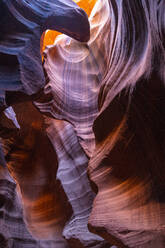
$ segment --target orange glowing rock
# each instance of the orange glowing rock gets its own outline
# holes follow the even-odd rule
[[[74,0],[81,8],[85,10],[88,15],[89,16],[96,2],[96,0]]]

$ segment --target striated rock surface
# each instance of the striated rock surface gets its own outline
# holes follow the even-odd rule
[[[63,235],[72,247],[109,247],[109,245],[104,242],[103,239],[89,232],[87,225],[89,216],[91,211],[94,197],[95,196],[91,189],[87,175],[87,171],[88,159],[81,146],[80,145],[73,126],[69,123],[65,121],[48,119],[46,122],[48,126],[47,131],[49,137],[57,153],[58,160],[58,164],[57,177],[60,181],[63,188],[67,196],[68,200],[72,207],[73,213],[69,221],[67,222],[63,231]]]
[[[28,103],[22,105],[16,104],[15,109],[17,116],[17,121],[13,115],[11,121],[6,119],[8,110],[1,114],[1,131],[1,135],[4,139],[3,143],[9,170],[19,186],[23,206],[24,216],[19,215],[24,219],[29,230],[36,240],[41,239],[40,244],[45,243],[46,247],[66,247],[68,246],[62,235],[62,231],[65,223],[68,217],[71,213],[71,208],[67,201],[66,196],[58,180],[56,180],[57,162],[56,154],[51,145],[44,131],[42,117],[32,105]],[[0,75],[1,97],[1,109],[3,110],[8,105],[12,105],[17,102],[23,102],[32,99],[42,98],[43,94],[34,94],[44,87],[45,81],[40,52],[40,39],[43,32],[48,28],[55,29],[64,33],[80,41],[87,41],[89,38],[89,25],[87,16],[83,10],[79,8],[74,2],[67,0],[65,1],[2,1],[0,5],[1,15],[2,21],[0,26],[1,30],[0,48],[1,70]],[[5,168],[5,160],[1,151],[1,163]],[[17,200],[13,204],[13,208],[20,204]],[[13,187],[13,195],[16,191]],[[12,232],[11,237],[15,235]],[[28,243],[26,247],[30,247]],[[13,125],[18,123],[18,126]],[[44,152],[45,148],[48,151]]]
[[[20,191],[18,187],[15,182],[9,174],[7,170],[1,167],[0,170],[0,247],[5,248],[10,248],[15,247],[20,248],[25,247],[36,248],[51,248],[55,247],[62,248],[66,248],[68,247],[64,240],[57,237],[50,240],[43,240],[45,239],[40,240],[33,236],[32,235],[27,228],[23,215],[23,211],[21,201],[21,196]]]
[[[165,135],[164,130],[165,119],[164,116],[164,109],[165,105],[164,96],[165,91],[164,87],[165,79],[164,69],[165,57],[164,36],[161,35],[164,33],[164,15],[165,5],[164,1],[115,1],[109,1],[111,12],[111,27],[110,40],[115,42],[110,43],[109,50],[110,55],[108,69],[101,87],[99,98],[99,114],[94,124],[94,129],[96,141],[96,147],[90,160],[88,171],[91,179],[97,189],[97,195],[95,199],[89,221],[90,230],[99,234],[119,247],[148,248],[156,247],[163,248],[165,245],[165,213],[164,146]]]
[[[31,103],[18,104],[14,106],[16,117],[13,111],[6,110],[0,120],[0,124],[2,128],[0,133],[3,138],[2,147],[6,152],[6,157],[2,156],[0,161],[4,167],[1,173],[0,183],[3,183],[0,195],[3,203],[4,195],[17,194],[11,214],[16,214],[20,216],[24,242],[27,238],[37,247],[82,248],[86,247],[101,248],[117,247],[142,248],[165,248],[165,215],[164,140],[165,108],[164,91],[165,76],[164,72],[165,56],[165,44],[164,40],[165,28],[164,16],[165,5],[164,0],[139,0],[135,1],[127,0],[97,0],[89,19],[91,30],[91,39],[83,44],[64,35],[58,36],[53,46],[47,47],[44,53],[44,68],[47,83],[42,94],[35,95],[31,99],[36,100],[34,104],[45,116],[41,115]],[[11,105],[16,99],[26,101],[26,97],[19,94],[13,97],[7,91],[6,95]],[[11,174],[19,186],[15,194],[15,183],[5,168],[5,157]],[[2,242],[9,242],[10,237],[15,238],[13,232],[6,237],[2,230]],[[2,213],[3,226],[11,225],[9,219]],[[29,1],[22,1],[27,7]],[[90,26],[85,18],[86,27]],[[19,6],[17,0],[13,6]],[[15,62],[11,60],[11,69]],[[49,17],[45,23],[52,21]],[[38,2],[33,3],[39,8]]]
[[[70,0],[56,0],[44,1],[34,0],[30,1],[26,0],[19,0],[11,1],[3,0],[0,4],[0,19],[1,17],[0,28],[1,32],[0,39],[0,95],[1,107],[2,109],[18,101],[24,101],[30,98],[29,95],[33,95],[33,99],[38,98],[35,94],[43,88],[45,84],[45,79],[42,65],[42,61],[40,51],[40,39],[44,31],[48,29],[53,29],[69,35],[74,38],[81,41],[87,41],[89,38],[89,25],[86,13]]]
[[[107,1],[97,1],[95,6],[89,18],[91,30],[90,31],[91,36],[88,43],[80,43],[64,35],[58,36],[54,45],[48,47],[44,52],[45,59],[44,66],[48,79],[44,91],[47,95],[52,95],[53,98],[46,102],[35,101],[35,104],[41,112],[48,114],[59,120],[64,120],[72,124],[76,133],[77,137],[87,156],[90,157],[94,147],[93,123],[98,113],[98,95],[101,84],[107,68],[108,58],[108,49],[109,33],[105,33],[105,27],[109,27],[110,23],[109,15],[110,15],[109,5]]]
[[[79,247],[105,247],[110,245],[103,241],[100,237],[90,233],[87,227],[88,220],[91,210],[94,197],[95,196],[91,189],[87,176],[87,171],[88,161],[94,148],[94,137],[92,129],[93,122],[98,112],[97,108],[98,94],[101,80],[106,70],[107,56],[102,57],[102,52],[106,52],[106,35],[104,32],[104,27],[109,21],[109,15],[108,2],[104,1],[102,3],[98,0],[96,8],[91,14],[89,20],[91,28],[91,36],[90,41],[86,44],[82,44],[63,35],[59,36],[55,42],[55,45],[50,46],[45,52],[45,60],[44,67],[48,77],[48,82],[45,88],[45,94],[52,94],[53,99],[46,103],[37,101],[35,104],[42,112],[51,114],[56,120],[45,118],[47,127],[47,132],[57,154],[58,160],[58,168],[57,175],[72,207],[73,213],[71,218],[64,228],[63,234],[66,239],[75,246],[77,243],[72,241],[79,241]],[[101,59],[102,63],[98,63]]]
[[[58,37],[55,44],[46,51],[45,62],[44,66],[49,78],[49,82],[44,91],[53,93],[53,101],[46,104],[36,103],[41,111],[51,113],[54,118],[68,121],[72,124],[81,146],[90,159],[88,172],[97,195],[94,201],[92,212],[89,221],[90,230],[100,235],[111,243],[115,243],[119,247],[164,247],[164,181],[163,177],[164,171],[164,161],[163,157],[164,151],[164,98],[164,39],[162,35],[164,31],[163,11],[164,5],[163,1],[141,1],[135,3],[130,1],[97,1],[89,19],[91,27],[91,39],[87,44],[83,45],[63,36]],[[94,127],[96,142],[96,147],[93,153],[94,141],[92,128],[93,122],[97,116]],[[99,109],[96,107],[99,94]],[[72,136],[67,139],[68,144]]]
[[[43,46],[43,50],[45,50],[46,46],[48,46],[54,44],[56,38],[60,33],[56,31],[50,30],[46,30],[45,35],[44,33]],[[97,0],[72,0],[77,3],[80,8],[84,9],[88,16],[90,16],[90,15],[95,4]]]
[[[23,208],[23,212],[20,213],[20,218],[22,218],[26,224],[26,226],[36,242],[46,245],[42,247],[55,247],[64,248],[68,246],[62,236],[62,232],[65,224],[72,212],[72,210],[68,202],[65,194],[59,182],[56,178],[57,166],[57,157],[55,152],[49,141],[44,129],[43,117],[30,102],[22,104],[18,104],[13,108],[17,114],[17,119],[20,125],[20,129],[16,131],[13,135],[4,139],[3,144],[9,171],[17,183],[20,197],[20,201],[14,201],[13,206],[16,204],[21,208]],[[13,188],[13,194],[17,194],[16,193]]]

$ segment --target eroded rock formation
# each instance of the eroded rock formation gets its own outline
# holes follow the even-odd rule
[[[18,101],[22,101],[37,98],[37,93],[43,89],[45,82],[44,72],[43,71],[40,50],[41,37],[44,31],[48,29],[53,29],[66,34],[80,41],[88,41],[90,32],[89,31],[89,25],[87,16],[83,10],[78,7],[75,3],[70,0],[42,1],[31,0],[33,1],[23,0],[9,1],[3,0],[0,4],[0,13],[1,19],[0,28],[1,32],[0,41],[0,83],[1,87],[0,91],[1,101],[1,108],[4,108],[8,105],[10,105]]]
[[[24,230],[19,236],[26,237],[37,247],[82,248],[80,247],[108,248],[114,245],[118,247],[141,248],[165,248],[165,216],[164,153],[164,118],[165,48],[164,38],[165,32],[165,24],[164,20],[165,6],[164,0],[157,1],[153,0],[97,0],[89,18],[90,28],[90,41],[82,43],[64,35],[57,37],[54,44],[46,48],[44,52],[44,66],[41,65],[41,56],[38,62],[45,84],[44,69],[46,78],[46,84],[42,93],[29,98],[36,101],[32,103],[21,103],[14,106],[15,116],[13,110],[6,112],[1,121],[1,130],[2,142],[6,157],[1,156],[1,162],[4,167],[1,171],[1,178],[0,182],[4,183],[0,189],[2,202],[4,201],[4,195],[17,194],[18,199],[14,202],[11,214],[20,216]],[[7,93],[8,104],[14,104],[16,96]],[[5,64],[6,70],[13,67],[15,62],[11,60],[11,65]],[[9,240],[13,235],[12,231],[6,238],[9,247],[11,247]],[[25,101],[27,97],[17,94],[18,100]],[[5,228],[9,228],[11,222],[4,222]],[[87,19],[81,24],[88,29]],[[5,166],[5,157],[8,164],[10,175]],[[44,86],[35,82],[39,90]],[[20,1],[27,7],[29,1]],[[35,48],[39,54],[39,42]],[[14,178],[17,183],[18,190],[16,192]],[[48,24],[52,23],[52,18],[48,18]],[[82,30],[76,29],[78,33],[84,34]],[[20,78],[20,85],[24,85],[24,81]],[[39,3],[32,1],[32,7]],[[52,0],[48,6],[54,6]],[[29,80],[28,87],[33,87]],[[14,209],[19,203],[19,210]],[[38,40],[43,32],[39,32]],[[4,87],[2,93],[8,90]],[[5,207],[5,213],[10,211]],[[0,219],[7,221],[7,217]],[[83,11],[83,20],[86,18]],[[6,182],[10,185],[5,188]],[[3,0],[3,5],[8,2]],[[35,68],[31,71],[35,74]],[[71,34],[74,38],[78,37]],[[28,50],[26,56],[29,56]]]

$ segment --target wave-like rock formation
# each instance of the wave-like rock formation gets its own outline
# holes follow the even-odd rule
[[[94,148],[94,135],[92,129],[93,122],[98,112],[97,105],[97,100],[101,80],[106,70],[107,56],[103,57],[102,53],[107,51],[104,51],[108,37],[103,31],[104,27],[109,20],[108,2],[97,2],[96,11],[92,12],[89,20],[91,28],[91,37],[88,44],[82,44],[63,35],[58,37],[54,45],[45,50],[45,60],[44,67],[48,77],[48,82],[45,88],[46,94],[52,94],[54,99],[46,103],[35,102],[36,106],[40,109],[41,112],[48,113],[52,115],[55,119],[46,118],[47,130],[48,135],[56,151],[58,159],[58,165],[57,178],[59,178],[73,210],[73,214],[69,222],[67,223],[63,232],[64,237],[71,242],[78,239],[84,247],[104,247],[106,245],[101,238],[89,232],[87,226],[88,220],[92,207],[94,196],[87,177],[87,171],[88,161]],[[98,19],[95,18],[100,13]]]
[[[111,243],[114,243],[120,247],[164,247],[164,241],[164,182],[163,178],[164,170],[164,130],[164,73],[164,11],[165,7],[163,1],[139,1],[135,3],[130,1],[97,1],[90,18],[91,32],[91,38],[87,45],[83,45],[63,36],[59,37],[53,46],[46,51],[45,69],[48,75],[49,81],[45,91],[53,93],[54,101],[46,104],[37,104],[41,111],[51,113],[55,119],[63,119],[72,124],[82,148],[90,159],[88,171],[93,187],[97,194],[89,221],[90,230],[100,235]],[[95,136],[94,140],[92,128],[95,119],[94,130]],[[69,135],[63,138],[69,143]],[[99,94],[99,107],[97,104]]]
[[[89,38],[89,25],[86,13],[70,0],[52,0],[48,1],[44,0],[30,0],[32,1],[24,0],[2,0],[0,3],[0,28],[1,32],[0,37],[0,90],[1,108],[19,101],[24,101],[30,98],[29,95],[33,95],[33,98],[38,96],[36,94],[45,86],[45,79],[42,64],[42,60],[40,50],[41,37],[44,31],[48,29],[53,29],[66,34],[80,41],[87,41]]]
[[[59,120],[47,119],[46,121],[48,137],[45,131],[45,124],[42,116],[31,103],[24,103],[24,105],[18,104],[13,108],[17,114],[17,119],[21,128],[11,136],[7,138],[3,141],[6,158],[10,172],[19,186],[19,191],[21,195],[21,199],[23,204],[24,220],[29,231],[37,241],[43,242],[48,241],[47,247],[53,247],[52,243],[57,247],[61,248],[66,247],[76,248],[81,247],[102,247],[109,248],[109,244],[100,237],[89,232],[87,225],[88,218],[91,211],[92,203],[95,195],[91,190],[87,176],[87,166],[88,158],[84,153],[77,139],[72,125],[67,122]],[[68,133],[70,138],[73,142],[68,142]],[[61,237],[64,236],[68,243]],[[53,145],[52,146],[48,138],[49,137]]]
[[[43,46],[43,50],[48,46],[54,44],[56,38],[60,33],[56,31],[52,30],[46,30],[45,35],[44,33]],[[78,5],[80,8],[84,9],[88,16],[90,16],[90,15],[95,4],[97,0],[74,0]]]
[[[21,201],[22,203],[22,197],[20,193],[20,190],[16,184],[13,179],[9,174],[8,171],[1,167],[0,170],[0,248],[9,248],[13,247],[22,248],[26,247],[33,248],[49,248],[53,247],[62,248],[68,248],[66,241],[61,237],[55,233],[53,239],[38,239],[31,234],[27,228],[27,226],[23,216],[23,211]],[[32,191],[31,194],[32,196]]]
[[[17,114],[17,119],[21,127],[3,141],[6,158],[9,170],[12,176],[19,186],[19,192],[23,206],[23,219],[26,224],[26,226],[36,242],[41,242],[41,246],[42,248],[42,243],[47,242],[46,248],[52,247],[67,248],[68,246],[62,236],[62,232],[65,224],[72,212],[72,210],[67,200],[67,198],[61,186],[60,182],[56,179],[57,167],[57,156],[46,134],[44,126],[44,120],[42,116],[31,103],[27,102],[23,104],[18,104],[13,108]]]
[[[44,52],[44,70],[46,82],[43,94],[39,94],[33,103],[21,103],[14,106],[15,116],[12,110],[5,113],[0,123],[2,127],[3,147],[5,158],[1,156],[1,160],[4,167],[2,175],[12,186],[13,193],[15,183],[7,171],[5,165],[6,159],[11,174],[17,183],[19,203],[23,205],[23,213],[19,210],[22,222],[29,240],[32,236],[36,242],[45,248],[57,247],[62,248],[68,247],[75,248],[87,247],[96,248],[108,248],[115,244],[118,248],[165,248],[165,208],[164,147],[165,134],[164,130],[165,122],[164,114],[165,104],[164,96],[165,70],[165,0],[97,0],[89,18],[91,36],[89,41],[82,43],[64,35],[58,36],[53,45],[46,48]],[[16,1],[17,4],[23,2],[28,6],[29,1]],[[33,87],[33,81],[30,83],[30,73],[28,87]],[[38,89],[44,87],[36,82]],[[40,1],[35,1],[38,10]],[[39,55],[40,47],[36,46]],[[2,4],[10,2],[4,0]],[[25,85],[21,78],[21,85]],[[4,195],[2,186],[2,200]],[[53,19],[48,18],[48,22]],[[84,24],[88,26],[86,20]]]
[[[164,21],[165,1],[142,1],[109,1],[111,24],[109,27],[110,43],[106,45],[109,46],[109,62],[107,66],[107,72],[102,83],[99,95],[99,114],[94,124],[94,128],[96,147],[89,164],[89,175],[97,190],[97,195],[94,201],[92,212],[89,221],[90,229],[118,245],[118,247],[147,248],[157,247],[161,248],[165,247],[165,189],[164,166],[165,162],[164,157],[165,135],[164,131],[165,119],[165,103],[164,98],[165,90],[164,86],[165,82],[165,23]]]

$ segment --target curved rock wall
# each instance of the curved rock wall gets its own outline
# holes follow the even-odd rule
[[[83,247],[108,248],[112,245],[119,247],[142,248],[163,248],[165,244],[164,227],[165,219],[164,194],[165,190],[164,169],[164,88],[165,76],[164,72],[165,52],[164,34],[165,30],[164,14],[165,4],[163,0],[139,0],[135,1],[125,0],[97,0],[89,18],[91,36],[88,42],[81,43],[65,35],[58,36],[54,44],[46,48],[44,52],[44,70],[46,78],[46,84],[42,93],[38,95],[34,105],[30,103],[18,104],[14,106],[16,118],[12,111],[0,120],[3,148],[6,152],[6,160],[10,171],[19,186],[17,203],[21,210],[21,200],[23,205],[23,213],[18,211],[22,219],[26,234],[29,238],[33,237],[36,247],[67,247],[78,248]],[[15,192],[15,183],[6,169],[4,157],[1,156],[4,168],[1,172],[2,191],[1,198],[3,203],[5,189],[11,191],[10,186],[6,189],[4,184],[11,181],[13,195]],[[3,225],[12,226],[2,210]],[[8,239],[15,235],[11,232],[6,238],[9,247],[12,247]],[[11,57],[11,64],[5,66],[12,68],[16,61]],[[44,115],[38,112],[35,106],[39,109]],[[16,214],[14,207],[11,213]],[[29,1],[22,1],[27,5]],[[86,20],[83,24],[88,26]],[[8,120],[9,115],[13,121]],[[10,192],[5,194],[10,197]]]

